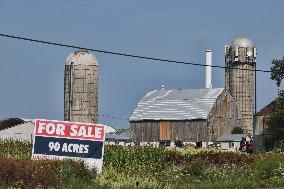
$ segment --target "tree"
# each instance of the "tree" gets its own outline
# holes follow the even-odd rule
[[[115,130],[117,131],[113,132],[118,135],[122,134],[128,131],[130,129],[121,128],[119,128]]]
[[[272,61],[271,74],[271,79],[275,81],[278,88],[280,87],[282,80],[284,77],[284,57],[283,55],[282,59],[275,59]]]
[[[231,134],[244,134],[244,132],[243,128],[239,127],[240,126],[236,126],[232,129]]]
[[[282,90],[280,90],[278,94],[278,96],[275,101],[275,108],[273,112],[269,115],[266,121],[266,122],[270,129],[272,129],[278,132],[281,132],[278,134],[280,134],[284,133],[284,91]]]
[[[267,118],[265,121],[268,126],[268,130],[272,131],[273,132],[275,136],[271,138],[270,144],[274,144],[278,141],[284,139],[284,92],[283,88],[282,91],[280,88],[282,81],[284,78],[284,57],[283,55],[282,59],[275,59],[272,61],[271,74],[271,79],[275,81],[278,88],[278,96],[275,100],[275,107],[273,111]]]

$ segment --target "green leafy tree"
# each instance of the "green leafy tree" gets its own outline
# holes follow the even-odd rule
[[[277,141],[282,140],[284,139],[284,90],[280,88],[282,81],[284,78],[284,57],[283,55],[282,59],[275,59],[272,61],[271,74],[271,79],[275,81],[278,88],[278,96],[275,101],[275,107],[273,111],[268,117],[266,120],[266,124],[268,125],[268,130],[272,131],[275,135],[272,139],[272,143],[276,143]]]
[[[275,59],[272,61],[271,74],[271,79],[275,81],[278,88],[280,87],[282,80],[284,77],[284,57],[283,55],[282,59]]]
[[[243,128],[242,128],[238,126],[237,126],[233,128],[231,132],[231,134],[244,134],[244,132]]]
[[[115,134],[119,135],[124,133],[128,130],[123,128],[118,128],[117,130],[116,128]]]
[[[284,132],[284,91],[282,90],[280,90],[278,96],[275,101],[275,107],[274,111],[270,114],[266,122],[270,129],[272,129],[278,132],[281,132],[278,134],[283,134]]]

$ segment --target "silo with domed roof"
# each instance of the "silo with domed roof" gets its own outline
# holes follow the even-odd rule
[[[233,40],[230,45],[225,45],[225,62],[226,66],[225,73],[225,87],[234,98],[238,104],[244,123],[244,128],[247,133],[252,134],[253,128],[253,118],[255,102],[254,103],[255,87],[255,72],[254,72],[256,64],[256,49],[254,43],[250,39],[243,37],[238,37]]]
[[[68,121],[77,122],[92,123],[96,123],[98,118],[98,62],[95,56],[87,51],[83,50],[79,50],[70,54],[67,58],[65,62],[64,79],[64,120]]]

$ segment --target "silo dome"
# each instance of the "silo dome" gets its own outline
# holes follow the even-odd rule
[[[95,56],[88,52],[89,51],[83,50],[79,50],[72,52],[67,58],[64,65],[71,65],[72,61],[73,63],[73,65],[94,65],[98,66],[98,62]]]
[[[231,47],[241,47],[248,48],[246,47],[250,48],[254,48],[255,46],[251,39],[244,37],[238,37],[234,39],[231,43]]]

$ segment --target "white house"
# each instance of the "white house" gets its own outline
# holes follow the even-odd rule
[[[247,134],[230,134],[226,135],[222,135],[215,141],[220,144],[220,146],[221,150],[230,151],[238,151],[240,147],[240,143],[243,137],[247,140],[245,141],[249,141],[251,140],[248,136]]]

